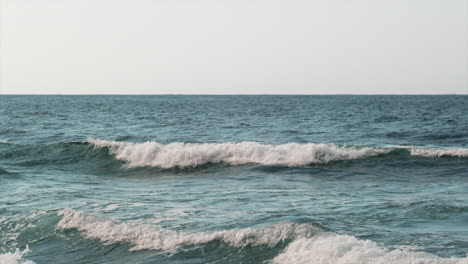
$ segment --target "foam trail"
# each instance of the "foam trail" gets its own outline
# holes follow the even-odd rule
[[[150,249],[166,251],[176,249],[182,246],[208,243],[214,241],[222,241],[234,247],[256,246],[261,245],[272,247],[283,241],[300,237],[309,237],[316,233],[321,231],[317,228],[308,224],[283,223],[263,228],[249,228],[228,230],[209,232],[179,232],[163,229],[156,226],[133,223],[121,223],[91,215],[82,212],[67,208],[58,213],[62,218],[57,225],[58,228],[65,229],[78,229],[82,234],[88,238],[101,240],[104,244],[125,243],[129,243],[133,245],[132,250],[137,250]]]
[[[288,245],[283,252],[272,260],[272,264],[304,264],[308,263],[321,264],[347,264],[351,263],[368,264],[468,264],[468,258],[443,258],[424,252],[418,252],[400,249],[390,250],[380,247],[377,243],[367,240],[360,240],[353,236],[345,235],[328,234],[310,238],[299,238]]]
[[[15,249],[15,251],[10,253],[0,254],[0,263],[3,264],[34,264],[36,263],[30,260],[25,260],[23,259],[24,255],[25,255],[30,252],[30,251],[28,247],[22,251],[19,249]]]
[[[468,157],[468,149],[466,148],[458,148],[446,149],[424,148],[411,148],[409,153],[413,156],[429,157],[433,157],[433,158],[445,156],[458,157]]]
[[[89,139],[89,143],[93,144],[97,147],[108,147],[111,153],[119,160],[126,161],[128,167],[137,167],[146,166],[166,168],[173,168],[177,167],[182,168],[193,167],[208,163],[219,163],[223,162],[232,165],[239,165],[252,163],[256,164],[271,165],[300,166],[325,163],[340,160],[349,160],[389,153],[392,149],[387,149],[367,147],[360,148],[354,147],[339,147],[333,144],[303,144],[291,143],[279,145],[267,145],[254,142],[228,143],[207,143],[201,144],[179,143],[173,143],[165,145],[156,142],[136,143],[109,141],[98,139]]]

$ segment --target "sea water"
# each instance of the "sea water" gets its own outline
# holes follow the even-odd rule
[[[0,96],[0,263],[305,263],[466,264],[468,249],[468,96]]]

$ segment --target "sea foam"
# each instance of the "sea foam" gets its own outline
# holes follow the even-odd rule
[[[351,160],[387,154],[393,151],[400,150],[408,151],[410,155],[423,157],[436,158],[445,156],[452,157],[468,157],[468,148],[427,148],[402,146],[377,148],[378,147],[341,147],[334,144],[323,144],[311,143],[305,144],[291,143],[276,145],[261,144],[256,142],[222,143],[178,143],[162,144],[155,142],[136,143],[126,142],[110,141],[99,139],[89,139],[88,142],[99,148],[104,147],[109,148],[110,153],[114,155],[116,159],[127,162],[128,168],[144,166],[166,168],[188,168],[210,163],[223,163],[234,165],[254,164],[292,166],[303,166],[313,164],[324,164],[334,161]]]
[[[306,264],[310,263],[321,264],[348,264],[352,263],[369,264],[468,264],[468,258],[442,258],[428,253],[412,251],[405,249],[401,249],[389,250],[372,241],[366,240],[361,240],[349,235],[325,234],[310,238],[299,238],[288,245],[283,252],[273,259],[272,264]]]
[[[130,250],[138,250],[149,249],[166,251],[176,249],[183,246],[202,244],[208,243],[214,241],[221,241],[235,247],[240,247],[264,245],[264,246],[273,247],[286,240],[301,237],[310,237],[321,230],[309,224],[298,224],[286,222],[262,228],[245,228],[208,232],[180,232],[164,229],[154,225],[139,224],[132,222],[118,222],[71,209],[65,209],[59,212],[61,219],[56,226],[61,229],[78,229],[85,237],[99,240],[105,244],[128,243],[133,246]]]
[[[321,164],[341,160],[349,160],[378,155],[388,153],[392,149],[387,149],[368,147],[356,148],[358,147],[342,147],[332,144],[316,144],[312,143],[306,144],[291,143],[278,145],[269,145],[252,142],[228,143],[205,143],[201,144],[181,143],[160,144],[156,142],[132,143],[102,140],[100,139],[89,139],[89,143],[93,144],[97,147],[108,147],[111,153],[119,160],[126,161],[128,167],[137,167],[146,166],[166,168],[173,168],[177,167],[182,168],[193,167],[208,163],[226,163],[232,165],[255,164],[269,165],[302,166],[312,164]]]
[[[410,148],[410,154],[414,156],[429,157],[435,157],[433,158],[446,156],[457,157],[468,157],[468,148],[453,148],[449,149],[449,148],[445,149],[429,148],[418,148],[412,147],[414,148]]]
[[[5,254],[0,254],[0,263],[3,264],[35,264],[35,262],[28,260],[23,259],[23,258],[26,254],[30,252],[29,248],[27,247],[22,251],[17,248],[14,252],[4,253]]]
[[[350,263],[373,264],[468,264],[468,258],[443,258],[424,252],[411,251],[404,247],[400,249],[390,250],[370,240],[361,240],[351,235],[341,235],[324,231],[310,224],[300,224],[286,222],[260,228],[239,228],[227,230],[207,232],[179,232],[163,229],[157,226],[141,224],[134,222],[119,222],[67,208],[59,212],[61,219],[57,225],[58,229],[78,229],[86,237],[90,239],[97,239],[106,245],[120,243],[130,243],[133,247],[129,250],[156,250],[169,251],[185,246],[204,244],[215,241],[224,242],[231,246],[240,248],[248,246],[264,246],[273,247],[282,242],[289,242],[285,249],[270,262],[274,264],[304,264],[308,263],[325,264],[346,264]]]

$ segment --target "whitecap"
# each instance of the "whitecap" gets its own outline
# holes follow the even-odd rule
[[[99,240],[105,245],[121,243],[128,243],[132,246],[130,250],[151,250],[172,251],[184,246],[203,244],[215,241],[223,242],[233,247],[260,246],[274,247],[283,242],[289,242],[285,249],[270,262],[274,264],[303,264],[307,263],[324,264],[347,264],[351,263],[370,264],[468,264],[468,258],[443,258],[429,253],[411,250],[422,248],[405,246],[392,250],[386,248],[371,240],[362,240],[350,235],[342,235],[326,232],[310,224],[301,224],[286,222],[264,227],[254,228],[238,228],[227,230],[199,232],[181,232],[164,229],[156,225],[141,224],[136,222],[120,222],[104,218],[67,208],[59,212],[61,219],[57,225],[58,229],[78,229],[86,238]]]
[[[272,261],[273,264],[304,264],[308,263],[321,264],[348,264],[352,263],[367,264],[468,264],[468,258],[443,258],[424,252],[411,251],[407,249],[400,249],[390,250],[385,248],[370,240],[361,240],[353,236],[347,235],[327,234],[309,238],[298,238],[287,246],[282,253],[275,257]]]
[[[104,209],[104,211],[108,212],[117,210],[118,209],[121,207],[119,204],[108,204]]]
[[[445,156],[458,157],[468,157],[468,148],[420,148],[412,147],[414,148],[410,148],[410,153],[412,156],[431,157],[433,158]]]
[[[130,250],[138,250],[149,249],[166,251],[176,249],[183,246],[202,244],[208,243],[214,241],[221,241],[228,244],[233,247],[257,246],[261,245],[272,247],[286,240],[302,237],[309,237],[322,230],[308,224],[300,224],[285,222],[270,226],[258,228],[239,228],[227,230],[200,232],[181,232],[164,229],[155,225],[142,224],[134,222],[119,222],[67,208],[59,212],[61,219],[56,226],[60,229],[77,229],[87,238],[100,240],[103,244],[128,243],[133,246]]]
[[[270,145],[253,142],[227,143],[205,143],[201,144],[185,143],[180,143],[160,144],[156,142],[134,143],[111,141],[96,139],[89,139],[89,142],[97,147],[108,147],[111,154],[115,155],[116,159],[127,162],[127,167],[136,167],[147,166],[165,168],[184,168],[193,167],[208,163],[226,163],[232,165],[255,164],[269,165],[302,166],[312,164],[321,164],[339,160],[351,160],[388,153],[391,149],[376,148],[370,147],[342,147],[332,144],[317,144],[313,143],[305,144],[292,143],[277,145]]]

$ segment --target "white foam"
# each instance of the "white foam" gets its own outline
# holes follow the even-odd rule
[[[107,212],[114,211],[120,208],[120,205],[118,204],[109,204],[104,208],[104,212],[105,211]]]
[[[30,252],[29,248],[27,247],[22,251],[18,248],[13,252],[6,253],[4,254],[0,254],[0,263],[3,264],[35,264],[35,262],[28,260],[23,259],[24,255],[25,255]]]
[[[257,246],[261,245],[273,247],[286,240],[293,240],[283,251],[270,262],[274,264],[303,264],[307,263],[322,264],[351,264],[355,263],[364,264],[468,264],[468,258],[444,258],[424,252],[411,251],[408,246],[393,250],[385,248],[370,240],[361,240],[352,236],[327,233],[309,224],[282,223],[262,228],[245,228],[208,232],[179,232],[163,229],[157,226],[141,224],[134,222],[118,222],[71,209],[65,209],[59,212],[61,219],[56,226],[61,229],[78,229],[87,238],[99,240],[105,244],[128,243],[134,246],[129,250],[142,250],[147,249],[167,251],[190,245],[204,244],[214,241],[221,241],[235,247]]]
[[[0,144],[6,144],[9,142],[6,140],[0,140]]]
[[[376,148],[368,147],[359,148],[355,147],[339,147],[333,144],[303,144],[291,143],[279,145],[267,145],[254,142],[226,143],[208,143],[200,144],[182,143],[160,144],[156,142],[136,143],[132,143],[102,140],[100,139],[89,139],[89,143],[93,144],[97,147],[108,147],[113,155],[119,160],[126,161],[128,167],[135,167],[148,166],[166,168],[172,168],[177,167],[182,168],[193,167],[208,163],[218,163],[222,162],[234,165],[239,165],[252,163],[256,164],[271,165],[302,166],[310,164],[325,163],[338,160],[348,160],[388,153],[391,149]]]
[[[468,157],[468,148],[448,148],[444,149],[430,148],[416,148],[414,147],[410,149],[410,154],[414,156],[429,157],[434,157],[432,158],[445,156],[460,157]]]
[[[310,238],[299,238],[288,245],[282,253],[273,259],[272,263],[277,264],[304,264],[308,263],[321,264],[412,264],[468,264],[468,258],[442,258],[428,253],[411,251],[402,249],[390,250],[380,246],[376,243],[368,240],[360,240],[353,236],[345,235],[328,234]]]
[[[214,241],[222,241],[234,247],[256,246],[261,245],[272,247],[285,240],[301,237],[309,237],[321,230],[308,224],[283,223],[262,228],[251,228],[237,229],[209,232],[179,232],[163,229],[157,226],[151,225],[140,224],[133,222],[119,222],[95,216],[71,209],[64,209],[58,213],[62,217],[56,227],[64,229],[78,229],[82,234],[88,238],[101,240],[104,244],[128,243],[134,246],[130,250],[137,250],[150,249],[166,251],[176,249],[182,246],[208,243]]]

